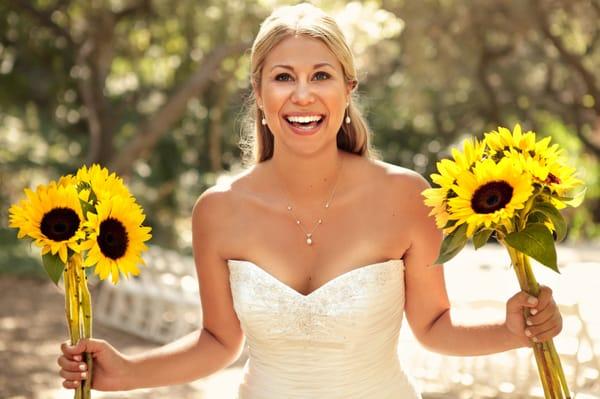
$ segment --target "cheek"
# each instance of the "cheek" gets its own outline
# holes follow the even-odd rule
[[[327,103],[331,108],[340,109],[344,109],[346,105],[346,98],[343,88],[336,85],[331,85],[323,88],[321,92],[322,97]]]
[[[331,115],[343,115],[346,107],[346,98],[344,94],[344,88],[336,84],[323,84],[322,86],[314,88],[312,92],[316,99],[317,103],[320,103],[327,108],[327,112]],[[280,112],[282,107],[289,101],[294,91],[293,85],[288,86],[284,85],[275,85],[265,84],[262,91],[269,94],[263,95],[263,103],[268,114],[276,114]]]
[[[289,97],[291,93],[291,89],[285,87],[279,86],[266,86],[265,88],[267,95],[263,96],[263,101],[268,113],[277,113],[282,106]]]

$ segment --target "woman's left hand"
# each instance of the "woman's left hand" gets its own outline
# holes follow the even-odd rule
[[[513,334],[521,338],[524,346],[531,346],[535,343],[540,342],[544,342],[559,334],[562,329],[562,318],[557,305],[552,296],[552,291],[549,287],[540,285],[540,290],[538,298],[532,296],[523,291],[519,292],[508,300],[506,306],[506,319],[505,324],[508,330]],[[525,321],[523,311],[524,308],[529,308],[531,312]]]

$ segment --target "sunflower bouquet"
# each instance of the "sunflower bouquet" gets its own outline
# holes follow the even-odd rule
[[[52,280],[57,286],[62,276],[65,293],[65,309],[71,344],[75,345],[81,338],[92,338],[92,314],[90,293],[87,284],[86,268],[94,267],[95,274],[102,280],[110,276],[112,283],[117,284],[120,272],[126,276],[139,274],[138,263],[145,264],[140,253],[147,248],[143,242],[151,238],[150,228],[141,225],[145,217],[142,210],[128,190],[121,178],[94,163],[90,168],[83,166],[73,175],[62,176],[58,182],[53,181],[46,185],[39,185],[35,191],[24,189],[27,198],[11,206],[9,211],[10,227],[19,228],[18,238],[30,237],[41,249],[43,266]],[[88,377],[75,391],[75,399],[91,399],[92,357],[86,354]]]
[[[566,223],[559,211],[567,206],[577,207],[582,203],[586,188],[581,180],[575,177],[575,170],[565,164],[562,151],[557,144],[549,145],[552,138],[546,137],[536,142],[535,132],[530,131],[523,133],[518,123],[512,130],[502,127],[484,134],[484,140],[480,141],[475,138],[464,140],[462,152],[452,147],[452,159],[443,159],[436,164],[438,172],[431,175],[432,180],[440,187],[426,189],[422,193],[425,204],[433,208],[428,216],[435,215],[436,224],[444,233],[444,237],[436,263],[443,263],[454,257],[465,245],[468,240],[472,239],[475,250],[484,245],[492,235],[507,250],[521,289],[534,296],[539,296],[539,286],[531,268],[530,257],[558,273],[555,243],[563,240],[566,234]],[[533,349],[543,389],[546,398],[571,398],[553,340],[541,343],[534,342]],[[524,310],[524,317],[529,316],[529,310]]]

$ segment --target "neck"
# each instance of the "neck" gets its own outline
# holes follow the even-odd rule
[[[295,205],[310,204],[318,204],[322,205],[329,201],[335,186],[337,193],[344,170],[343,162],[347,155],[336,147],[330,151],[326,151],[306,157],[293,153],[279,154],[275,152],[271,160],[274,173],[276,189],[281,192],[286,203]]]

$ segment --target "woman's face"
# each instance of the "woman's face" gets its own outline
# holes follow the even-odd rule
[[[306,149],[307,145],[313,149],[331,141],[335,142],[337,133],[344,118],[347,104],[350,98],[351,85],[346,82],[341,65],[335,56],[322,41],[304,36],[290,36],[274,47],[266,57],[262,71],[260,87],[255,88],[258,105],[261,107],[269,128],[275,137],[276,144]]]

